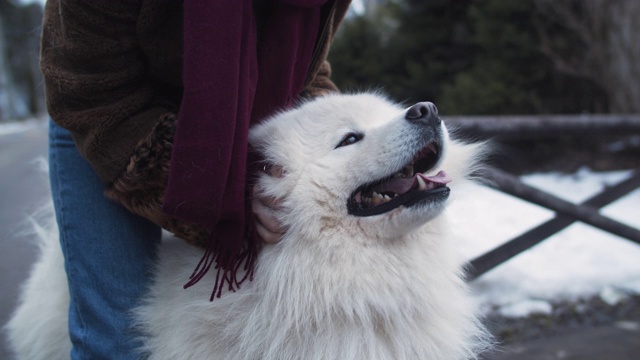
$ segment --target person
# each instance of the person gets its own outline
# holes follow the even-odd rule
[[[162,228],[203,249],[217,262],[230,289],[239,284],[232,272],[245,260],[249,269],[257,247],[252,237],[275,243],[283,233],[276,220],[277,200],[251,195],[250,171],[260,167],[245,143],[248,125],[300,100],[338,90],[330,79],[330,66],[326,59],[329,46],[350,2],[341,0],[301,0],[212,2],[195,0],[186,2],[50,0],[45,5],[40,66],[44,76],[47,107],[51,117],[49,151],[51,189],[70,291],[69,324],[73,359],[137,358],[139,344],[130,316],[151,281],[151,266]]]

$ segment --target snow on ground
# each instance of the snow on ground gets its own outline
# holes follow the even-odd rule
[[[39,120],[35,119],[31,119],[23,121],[18,121],[6,122],[4,123],[0,122],[0,136],[13,134],[22,132],[27,131],[36,127],[41,126],[43,122]]]
[[[552,301],[569,301],[598,295],[607,303],[614,304],[628,294],[640,294],[640,245],[581,223],[575,223],[569,227],[473,281],[472,285],[480,306],[485,312],[494,310],[505,316],[517,317],[535,313],[550,313]],[[454,229],[462,239],[461,248],[466,258],[470,260],[492,249],[508,240],[553,217],[553,212],[483,186],[474,184],[459,192],[448,211],[452,214]],[[631,171],[597,173],[584,169],[574,174],[566,175],[550,173],[529,175],[522,178],[525,183],[551,193],[566,200],[579,203],[603,190],[606,185],[612,185],[630,177]],[[602,209],[601,214],[640,229],[640,188]]]

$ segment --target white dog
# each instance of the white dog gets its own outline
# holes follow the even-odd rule
[[[161,244],[154,282],[138,314],[138,323],[145,336],[145,350],[151,359],[341,359],[471,359],[488,344],[486,333],[474,315],[460,267],[462,263],[443,214],[451,191],[463,181],[479,147],[452,142],[432,103],[419,103],[406,110],[375,94],[326,96],[277,115],[251,130],[250,143],[261,152],[271,165],[283,168],[283,177],[261,175],[257,187],[265,194],[285,199],[282,222],[289,230],[280,243],[264,246],[260,253],[254,280],[210,303],[209,298],[215,276],[209,276],[187,291],[181,288],[202,256],[202,251],[174,238]],[[67,359],[71,346],[66,335],[66,286],[61,252],[54,237],[43,245],[43,254],[23,292],[22,303],[8,326],[12,345],[24,359]]]

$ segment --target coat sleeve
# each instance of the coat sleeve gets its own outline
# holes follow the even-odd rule
[[[170,218],[161,211],[168,175],[176,115],[181,94],[165,82],[157,81],[167,74],[153,74],[155,58],[149,59],[150,49],[142,48],[140,37],[159,35],[145,27],[145,14],[158,22],[158,13],[146,14],[138,2],[127,0],[96,1],[92,0],[50,0],[46,3],[41,52],[41,67],[44,77],[48,111],[53,121],[71,132],[79,151],[89,162],[106,186],[106,195],[134,213],[143,216],[191,243],[202,243],[207,236],[205,229]],[[162,57],[161,51],[154,51],[151,56]],[[170,44],[154,48],[162,50]],[[181,29],[173,23],[172,29]],[[182,32],[174,31],[178,37]],[[175,72],[182,73],[179,67]]]
[[[53,121],[70,131],[80,152],[90,163],[96,172],[106,184],[110,184],[125,168],[138,143],[152,132],[160,118],[167,118],[176,113],[178,105],[150,81],[148,64],[137,38],[137,26],[140,4],[134,1],[49,0],[45,8],[41,54],[41,68],[44,78],[48,111]]]

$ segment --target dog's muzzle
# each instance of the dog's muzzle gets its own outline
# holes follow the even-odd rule
[[[437,107],[431,102],[421,102],[410,107],[405,114],[405,119],[411,123],[436,129],[434,139],[428,142],[414,154],[413,159],[396,172],[390,175],[359,187],[353,192],[347,204],[349,214],[356,216],[370,216],[383,214],[401,206],[408,207],[427,202],[446,200],[451,190],[446,186],[451,180],[444,170],[430,177],[425,174],[432,170],[439,162],[442,155],[443,146],[442,133],[439,129],[442,121],[438,116]]]

